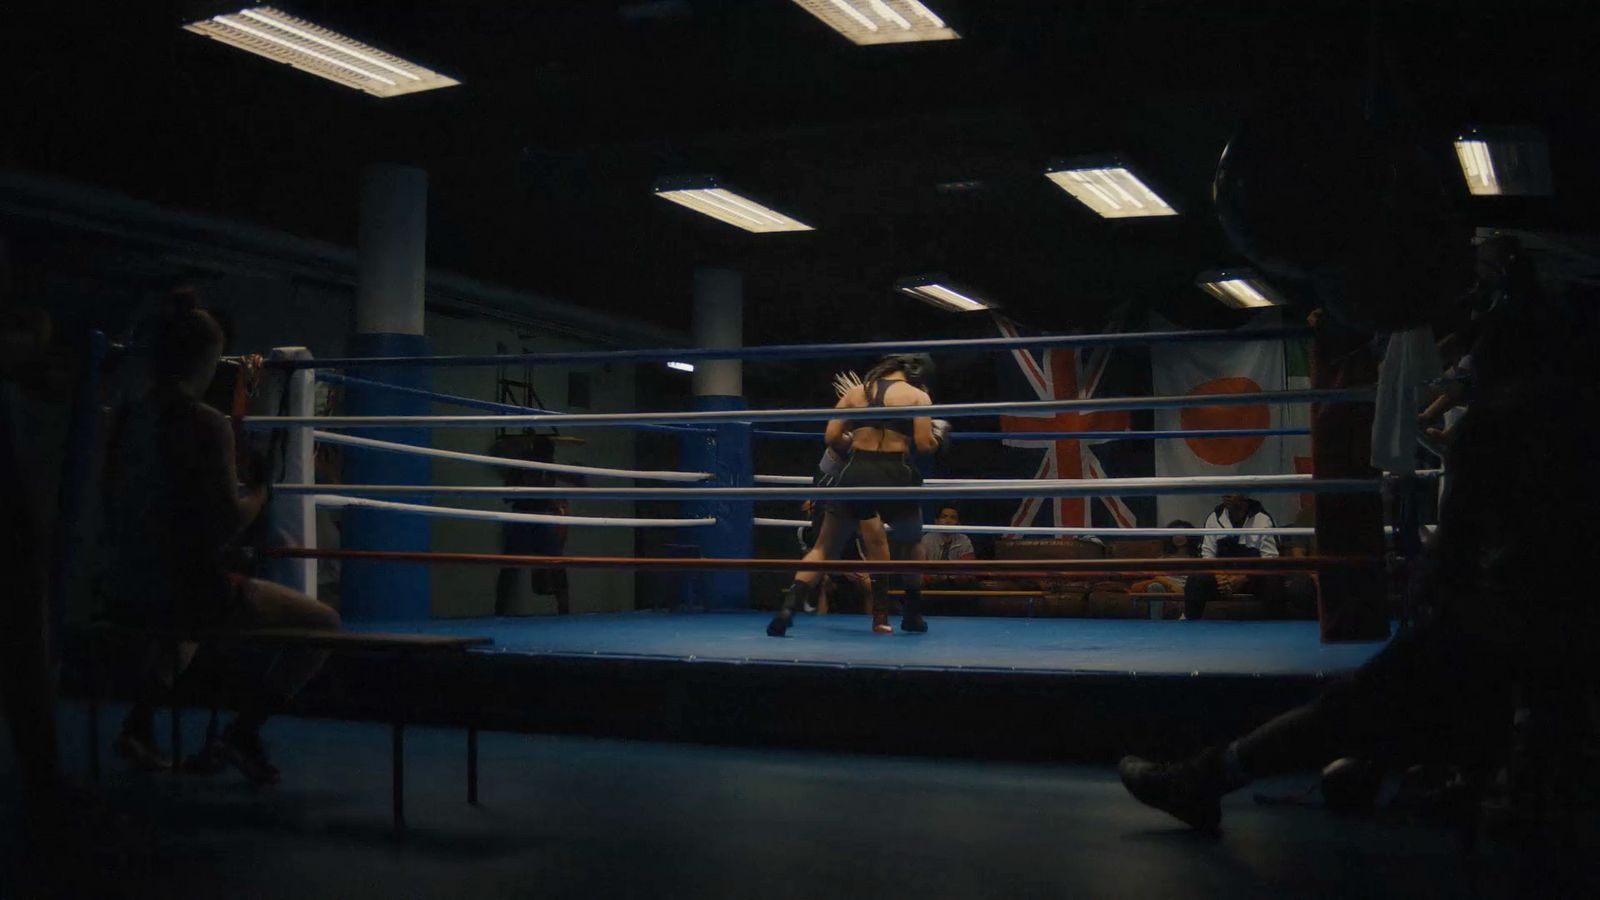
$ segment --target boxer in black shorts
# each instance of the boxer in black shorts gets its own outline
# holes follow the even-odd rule
[[[821,466],[842,487],[918,486],[921,482],[911,454],[933,452],[944,442],[948,424],[920,416],[908,419],[892,418],[830,419],[825,436],[827,446]],[[921,510],[915,501],[830,501],[824,505],[825,513],[818,540],[806,559],[836,559],[853,532],[859,532],[867,560],[889,560],[891,537],[900,558],[921,559]],[[898,354],[885,357],[864,376],[863,383],[844,392],[835,408],[847,410],[931,405],[927,385],[932,375],[932,360],[921,354]],[[768,626],[768,635],[783,636],[792,623],[793,612],[804,607],[821,580],[820,573],[800,571],[785,593],[779,610]],[[902,629],[915,634],[928,630],[921,613],[921,576],[904,575],[905,607]],[[874,578],[873,631],[891,633],[883,578]],[[886,524],[893,529],[892,536],[884,531]]]

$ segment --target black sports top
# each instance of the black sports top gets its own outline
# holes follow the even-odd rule
[[[905,421],[898,419],[851,419],[846,421],[846,429],[851,431],[861,428],[873,428],[885,431],[894,431],[902,435],[910,435],[908,431],[899,427]],[[897,381],[887,379],[877,379],[864,387],[868,408],[880,408],[885,406],[884,399],[887,392]]]

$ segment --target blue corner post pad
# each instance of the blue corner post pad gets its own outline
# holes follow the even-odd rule
[[[751,445],[752,427],[747,423],[717,423],[711,436],[685,435],[682,445],[682,466],[685,471],[708,471],[714,476],[708,486],[748,486],[754,483]],[[698,544],[702,556],[748,559],[754,554],[752,501],[685,501],[682,514],[691,517],[714,517],[719,521],[714,526],[691,529],[686,537]],[[680,606],[712,610],[747,609],[749,604],[749,577],[747,572],[703,572],[684,580]],[[694,398],[693,408],[698,411],[747,409],[744,397],[713,394]]]
[[[346,560],[342,568],[341,616],[350,621],[393,620],[423,621],[431,617],[430,580],[426,569],[408,565]],[[345,549],[404,551],[431,550],[431,519],[387,510],[345,509],[340,538]],[[345,447],[343,451],[342,481],[353,484],[432,484],[432,465],[429,458]],[[430,399],[353,384],[345,387],[343,409],[348,415],[428,415],[432,412]],[[383,333],[355,335],[348,342],[351,356],[421,356],[430,352],[425,336]],[[430,368],[410,366],[372,370],[371,380],[426,390],[431,385]],[[433,438],[429,428],[375,429],[362,435],[401,443],[430,446]]]

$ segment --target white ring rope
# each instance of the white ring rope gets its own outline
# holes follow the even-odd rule
[[[507,458],[431,448],[317,430],[312,432],[315,440],[326,443],[436,458],[478,463],[502,467],[557,472],[570,474],[676,482],[699,482],[712,478],[711,473],[614,469]]]
[[[826,421],[858,414],[874,418],[959,417],[1038,414],[1077,411],[1120,411],[1325,402],[1371,402],[1376,394],[1372,388],[1291,390],[1235,394],[1193,395],[1142,398],[1134,397],[948,404],[908,407],[873,407],[869,409],[812,408],[781,410],[728,410],[586,414],[422,416],[263,416],[246,419],[245,425],[254,429],[309,425],[330,428],[437,427],[613,426],[617,425]]]
[[[1207,529],[1203,528],[1179,528],[1059,527],[1041,526],[923,525],[923,532],[940,533],[1104,537],[1113,538],[1224,535],[1295,537],[1315,537],[1315,529],[1310,527],[1234,528]],[[794,528],[810,526],[810,521],[759,517],[753,520],[757,526]]]
[[[668,527],[684,527],[713,525],[718,521],[714,518],[654,519],[622,517],[598,517],[480,510],[385,501],[331,494],[315,494],[312,499],[317,506],[328,508],[371,508],[411,513],[424,516],[513,523],[546,524],[577,526]]]
[[[982,486],[1001,487],[1015,485],[1027,485],[1043,483],[1054,484],[1079,483],[1085,479],[1040,479],[1034,478],[1012,479],[972,479],[929,478],[923,481],[923,485],[937,485]],[[757,484],[814,484],[814,479],[806,476],[762,475],[753,475],[753,482]]]
[[[1231,491],[1254,493],[1345,493],[1378,491],[1382,483],[1376,479],[1315,479],[1309,475],[1284,475],[1036,480],[999,484],[957,484],[922,487],[818,487],[807,485],[764,487],[517,487],[436,485],[340,485],[339,490],[352,495],[424,495],[498,497],[615,499],[620,500],[687,500],[932,499],[943,497],[987,497],[1074,496],[1078,497],[1218,494]],[[313,484],[280,484],[274,489],[285,495],[322,493],[328,486]]]

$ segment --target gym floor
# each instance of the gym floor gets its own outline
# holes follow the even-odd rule
[[[233,774],[177,779],[110,768],[100,792],[104,804],[128,817],[112,837],[85,829],[98,873],[94,896],[306,898],[677,897],[1363,897],[1508,896],[1517,893],[1517,855],[1489,843],[1468,863],[1451,831],[1391,814],[1342,818],[1318,808],[1256,804],[1247,790],[1228,799],[1221,837],[1196,835],[1126,797],[1110,766],[1030,765],[824,754],[513,734],[485,734],[481,740],[483,805],[466,805],[460,732],[417,728],[408,733],[408,833],[398,838],[389,830],[388,731],[383,725],[279,718],[266,731],[285,778],[278,787],[257,791]],[[1,742],[0,896],[33,896],[22,884],[10,747]],[[61,717],[69,765],[81,772],[80,710],[67,708]],[[1299,795],[1315,787],[1312,779],[1286,779],[1255,786],[1265,794]],[[192,715],[193,741],[205,723]]]

